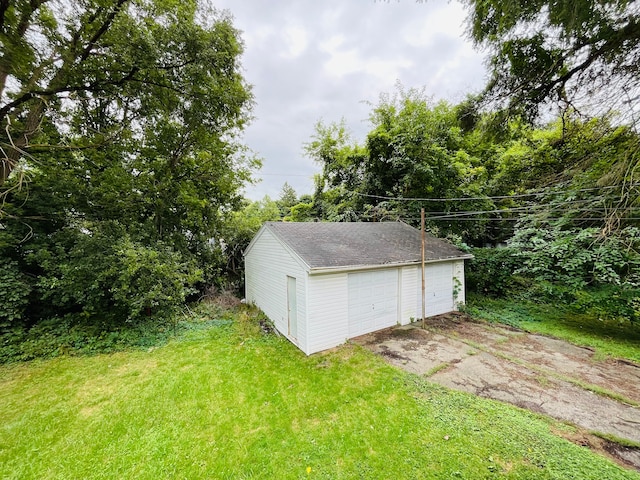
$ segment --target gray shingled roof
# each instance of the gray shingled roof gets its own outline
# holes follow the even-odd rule
[[[404,223],[398,222],[385,222],[373,223],[351,222],[332,223],[316,222],[299,223],[293,222],[267,222],[264,227],[272,232],[295,252],[311,269],[421,262],[421,236],[420,231]],[[449,243],[426,233],[425,256],[426,261],[471,257]]]

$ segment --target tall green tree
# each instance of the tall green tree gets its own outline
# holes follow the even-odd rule
[[[420,209],[425,208],[431,218],[430,224],[444,233],[455,232],[471,238],[478,237],[485,226],[480,222],[475,224],[442,218],[454,212],[462,210],[491,210],[492,204],[484,199],[486,184],[486,168],[475,152],[479,148],[466,138],[471,134],[461,125],[459,108],[443,102],[435,103],[420,90],[399,88],[394,95],[381,95],[379,103],[373,106],[370,121],[372,127],[363,146],[353,143],[343,123],[329,125],[319,124],[312,142],[307,145],[307,154],[322,165],[323,171],[313,200],[320,217],[331,220],[390,220],[401,219],[413,224],[419,224]],[[466,197],[470,200],[457,200]]]
[[[0,9],[0,41],[3,47],[0,59],[0,187],[23,158],[33,159],[44,149],[75,149],[126,141],[139,143],[153,131],[167,139],[172,134],[174,155],[188,149],[207,131],[219,138],[225,132],[244,124],[251,98],[239,72],[237,61],[241,46],[237,33],[228,17],[207,9],[194,0],[176,2],[168,0],[124,0],[56,2],[49,0],[2,2]],[[52,121],[58,130],[73,134],[56,137],[44,134],[43,122]]]
[[[171,0],[90,0],[70,3],[46,1],[3,3],[0,9],[0,27],[4,49],[0,60],[2,127],[0,139],[2,157],[0,257],[13,260],[10,275],[28,282],[29,303],[19,299],[13,303],[23,309],[27,324],[49,317],[65,317],[92,322],[123,322],[166,312],[179,305],[198,288],[224,280],[223,225],[241,202],[240,188],[249,178],[256,161],[247,155],[237,136],[251,116],[252,95],[240,72],[241,40],[229,17],[194,0],[175,2]],[[21,173],[30,179],[21,190]]]
[[[483,97],[494,108],[503,109],[495,116],[498,120],[516,116],[528,122],[548,118],[548,106],[559,108],[560,128],[555,144],[546,143],[546,151],[537,150],[530,160],[520,161],[516,158],[527,149],[513,152],[514,166],[531,171],[535,183],[536,169],[546,181],[554,173],[566,183],[568,176],[576,175],[579,181],[567,181],[572,186],[607,187],[610,196],[617,194],[616,198],[607,202],[605,213],[589,216],[593,218],[607,217],[602,232],[613,232],[629,224],[626,220],[640,197],[640,188],[638,179],[640,147],[636,137],[640,123],[637,106],[640,92],[640,2],[621,0],[602,1],[586,0],[567,0],[556,2],[537,0],[525,2],[487,0],[466,0],[470,8],[469,32],[477,44],[487,49],[490,55],[490,79]]]
[[[298,203],[298,197],[296,192],[294,188],[287,182],[285,182],[281,190],[280,195],[277,201],[281,216],[284,217],[290,214],[290,208]]]
[[[311,141],[304,145],[306,155],[322,167],[322,173],[315,177],[315,188],[312,204],[304,203],[294,210],[294,218],[323,219],[333,221],[353,221],[358,219],[357,210],[362,207],[363,199],[359,195],[366,193],[363,189],[363,177],[365,173],[365,164],[367,157],[366,149],[354,142],[344,120],[328,124],[319,121],[316,125]]]

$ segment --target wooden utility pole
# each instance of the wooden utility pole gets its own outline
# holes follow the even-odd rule
[[[421,208],[421,270],[422,284],[421,288],[422,296],[422,328],[425,329],[425,305],[426,301],[425,296],[425,212],[424,208]]]

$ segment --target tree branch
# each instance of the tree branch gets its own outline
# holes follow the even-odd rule
[[[49,0],[30,0],[27,6],[25,6],[20,17],[15,33],[12,33],[11,36],[19,39],[23,38],[31,22],[31,18],[33,14],[40,6]],[[4,92],[7,78],[12,72],[13,53],[12,48],[3,45],[5,51],[0,63],[0,95]],[[0,30],[4,29],[5,15],[9,7],[9,0],[2,0],[0,3],[0,17],[1,21]]]
[[[87,59],[90,53],[93,49],[98,41],[106,32],[110,27],[117,14],[120,12],[124,4],[130,0],[118,0],[118,1],[113,9],[109,14],[106,19],[103,23],[95,33],[86,46],[80,56],[80,63]]]
[[[73,86],[74,85],[66,85],[61,87],[42,90],[33,90],[25,93],[0,109],[0,118],[3,118],[10,114],[11,111],[23,104],[34,98],[41,97],[50,97],[60,93],[85,91],[90,92],[96,92],[107,86],[121,86],[128,81],[134,80],[134,76],[140,69],[135,65],[125,76],[116,81],[100,82],[94,84]]]
[[[540,94],[544,97],[548,97],[551,92],[558,86],[564,88],[571,78],[580,73],[585,71],[589,68],[597,61],[611,52],[621,47],[623,43],[640,39],[640,24],[636,18],[619,30],[618,30],[612,40],[608,41],[598,48],[591,50],[584,61],[572,68],[564,74],[541,85],[537,88],[533,88],[533,92]],[[571,50],[571,53],[564,56],[565,59],[577,54],[583,48],[589,46],[591,48],[598,39],[593,39],[588,43],[582,41]]]

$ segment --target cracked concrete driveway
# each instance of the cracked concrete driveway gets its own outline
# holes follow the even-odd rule
[[[379,354],[392,364],[413,373],[426,376],[432,381],[447,387],[506,402],[576,425],[585,431],[585,436],[579,442],[611,455],[620,462],[640,470],[640,450],[601,440],[590,434],[594,432],[640,443],[640,366],[625,361],[610,359],[596,360],[591,349],[578,347],[562,341],[539,335],[530,334],[505,326],[473,322],[461,314],[449,314],[429,319],[429,329],[423,330],[416,325],[392,328],[359,337],[353,340]]]

